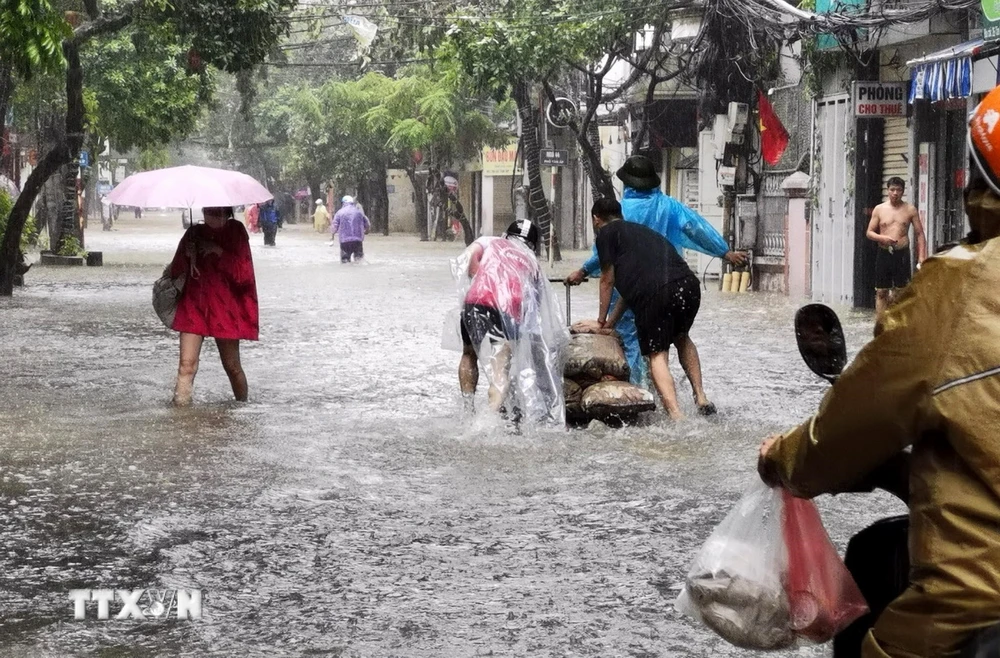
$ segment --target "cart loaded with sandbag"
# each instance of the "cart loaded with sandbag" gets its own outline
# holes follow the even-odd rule
[[[615,427],[635,423],[641,413],[656,410],[655,398],[650,391],[630,383],[631,372],[621,338],[617,332],[600,328],[596,321],[581,321],[569,325],[570,337],[563,355],[564,395],[566,410],[566,422],[571,425],[586,425],[594,419]],[[550,283],[563,283],[566,295],[565,312],[567,323],[571,322],[572,307],[571,288],[562,278],[549,278]]]
[[[615,427],[636,422],[641,413],[655,410],[655,398],[651,392],[629,382],[630,370],[619,335],[615,332],[601,332],[593,322],[579,322],[570,326],[570,339],[565,349],[564,360],[564,391],[567,424],[584,425],[595,419]]]

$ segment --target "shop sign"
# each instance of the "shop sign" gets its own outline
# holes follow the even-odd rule
[[[983,39],[986,41],[993,41],[1000,40],[1000,0],[981,0],[981,5],[983,21]]]
[[[502,176],[521,175],[522,171],[519,160],[517,150],[517,142],[515,141],[508,144],[505,148],[499,149],[484,147],[482,153],[482,168],[483,176]],[[515,173],[515,163],[517,164]]]
[[[862,81],[854,81],[853,86],[854,113],[857,118],[897,117],[906,116],[906,109],[908,89],[908,83],[889,83]]]

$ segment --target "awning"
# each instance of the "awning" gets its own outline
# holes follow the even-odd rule
[[[972,91],[972,62],[1000,53],[1000,42],[986,42],[982,39],[975,39],[906,62],[907,66],[912,68],[911,75],[910,103],[919,100],[939,101],[968,97]]]

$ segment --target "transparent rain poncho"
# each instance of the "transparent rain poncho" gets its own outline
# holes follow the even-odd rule
[[[565,421],[563,386],[564,349],[569,336],[559,304],[532,251],[519,239],[481,238],[450,263],[457,284],[458,306],[448,313],[442,344],[446,349],[461,350],[460,326],[463,308],[470,304],[499,312],[500,328],[494,323],[478,345],[474,344],[480,368],[490,386],[505,396],[504,406],[518,409],[523,422],[536,425],[563,425]],[[468,276],[474,250],[483,249],[475,277]],[[477,341],[477,331],[467,326],[472,341]]]

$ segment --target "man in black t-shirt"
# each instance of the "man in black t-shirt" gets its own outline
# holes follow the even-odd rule
[[[604,198],[595,202],[592,211],[597,250],[601,266],[599,323],[604,327],[613,327],[626,308],[631,308],[635,316],[641,354],[649,359],[651,377],[668,414],[675,419],[683,418],[668,362],[669,345],[677,346],[679,359],[691,383],[699,412],[706,415],[716,412],[703,391],[700,361],[696,347],[688,334],[700,306],[701,294],[699,281],[683,259],[662,235],[642,225],[622,220],[620,204],[614,198]],[[612,289],[617,289],[622,298],[613,310],[609,309]]]

